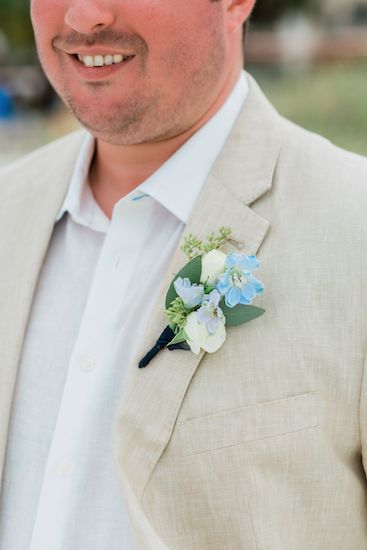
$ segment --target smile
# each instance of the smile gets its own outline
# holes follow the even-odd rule
[[[131,59],[134,56],[125,56],[121,54],[96,55],[94,56],[90,55],[86,55],[76,54],[75,57],[86,67],[100,67],[109,66],[122,63]]]

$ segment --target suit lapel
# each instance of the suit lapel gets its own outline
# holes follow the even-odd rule
[[[48,155],[37,153],[27,159],[20,161],[15,168],[5,169],[1,174],[0,227],[0,257],[1,265],[0,288],[0,470],[0,479],[2,473],[10,413],[19,361],[27,322],[38,277],[53,229],[56,216],[65,195],[82,138],[79,132],[63,143],[63,147],[51,146]]]
[[[190,352],[163,350],[146,369],[137,369],[138,361],[155,341],[167,323],[164,312],[165,293],[174,275],[188,260],[179,248],[175,254],[162,286],[153,314],[149,322],[146,337],[142,343],[126,382],[114,428],[114,455],[121,481],[127,493],[133,491],[140,498],[151,473],[170,439],[183,398],[204,354],[196,355]],[[270,189],[280,148],[280,138],[276,130],[278,117],[251,79],[251,91],[239,119],[203,188],[183,236],[193,233],[203,238],[221,226],[231,226],[234,239],[241,244],[243,253],[256,254],[266,235],[270,224],[248,206]]]

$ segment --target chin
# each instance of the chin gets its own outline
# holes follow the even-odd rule
[[[147,106],[142,103],[139,106],[136,102],[132,102],[123,104],[105,100],[93,98],[78,98],[78,100],[68,97],[66,102],[70,110],[82,125],[91,132],[94,136],[109,142],[118,142],[122,144],[129,144],[134,142],[138,135],[142,133],[142,126],[146,128],[149,124],[149,111],[153,112],[149,105]]]
[[[74,115],[78,120],[95,138],[112,145],[126,146],[166,140],[174,137],[181,133],[182,130],[180,126],[175,124],[173,117],[165,120],[160,119],[159,114],[156,109],[150,111],[152,116],[147,116],[147,110],[126,110],[121,107],[117,110],[112,111],[107,109],[103,110],[90,108],[81,110],[69,106]]]

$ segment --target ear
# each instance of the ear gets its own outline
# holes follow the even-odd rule
[[[249,18],[254,7],[256,0],[226,0],[227,8],[226,6],[227,14],[227,28],[228,32],[232,34],[240,29],[245,21]]]

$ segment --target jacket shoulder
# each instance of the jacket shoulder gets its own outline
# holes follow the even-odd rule
[[[367,158],[361,155],[340,148],[324,137],[306,130],[283,118],[283,125],[285,138],[280,157],[280,162],[288,167],[295,183],[298,181],[305,185],[305,192],[316,185],[321,199],[323,193],[327,195],[330,191],[343,193],[347,192],[367,194]]]
[[[15,161],[0,168],[0,194],[3,200],[14,198],[37,189],[38,183],[46,177],[52,178],[57,172],[67,164],[72,167],[76,159],[86,135],[85,130],[79,130],[52,142],[26,155]]]
[[[367,239],[366,205],[367,201],[367,158],[339,148],[323,137],[303,129],[284,119],[283,130],[283,142],[275,173],[270,201],[276,211],[281,213],[283,223],[286,218],[293,227],[297,227],[298,234],[313,235],[320,243],[327,237],[339,243],[341,247],[355,246],[356,242]]]

